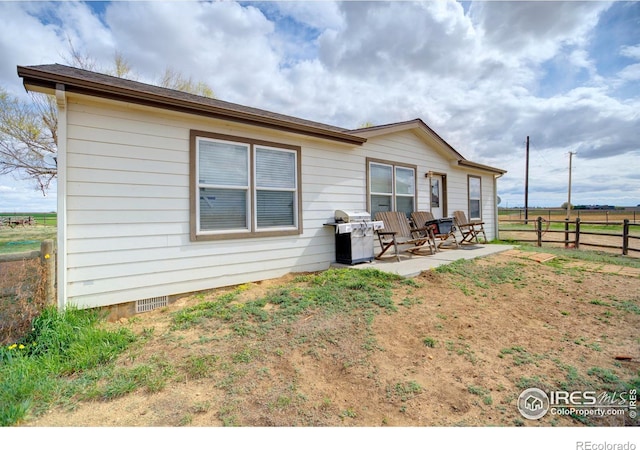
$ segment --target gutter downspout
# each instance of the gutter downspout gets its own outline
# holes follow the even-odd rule
[[[58,180],[57,185],[57,290],[57,297],[58,309],[62,310],[66,307],[67,275],[67,253],[66,249],[67,229],[67,200],[66,196],[67,186],[67,130],[68,126],[67,111],[67,100],[64,84],[56,84],[55,94],[58,112],[57,166],[57,176]]]

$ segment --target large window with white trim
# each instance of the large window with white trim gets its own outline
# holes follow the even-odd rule
[[[266,235],[298,234],[302,232],[301,221],[299,180],[300,168],[300,147],[202,132],[192,131],[191,142],[191,185],[192,197],[191,234],[193,240],[233,238]]]
[[[369,208],[370,212],[373,218],[377,212],[384,211],[401,211],[408,215],[415,210],[416,188],[415,175],[416,171],[415,167],[399,165],[395,163],[373,160],[368,160],[368,174]]]

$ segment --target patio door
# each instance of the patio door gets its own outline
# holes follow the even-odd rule
[[[433,173],[430,177],[430,210],[436,219],[446,217],[448,213],[447,208],[446,176],[445,174],[439,174]]]

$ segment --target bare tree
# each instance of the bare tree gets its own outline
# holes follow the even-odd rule
[[[181,74],[169,67],[167,67],[158,84],[162,87],[181,91],[210,98],[215,98],[214,91],[205,83],[200,81],[196,82],[190,77],[186,78]]]
[[[31,102],[25,101],[11,95],[0,86],[0,174],[12,173],[26,179],[33,179],[41,192],[46,195],[52,181],[57,175],[56,157],[57,151],[57,108],[54,96],[30,92]],[[77,50],[68,37],[69,56],[64,59],[66,63],[85,70],[98,71],[122,78],[135,79],[137,78],[131,66],[121,53],[115,52],[113,69],[97,70],[97,64],[92,57]],[[187,92],[198,95],[214,98],[214,92],[206,83],[193,81],[191,77],[187,77],[167,67],[158,85],[168,88]]]
[[[116,51],[114,55],[114,67],[113,71],[109,71],[108,73],[120,78],[134,79],[138,77],[133,76],[132,67],[126,59],[120,52]]]
[[[91,71],[95,71],[97,67],[97,63],[90,55],[81,52],[75,47],[71,38],[68,34],[67,37],[67,42],[69,50],[68,56],[62,56],[63,60],[70,66],[82,69]]]
[[[0,174],[16,173],[34,181],[45,196],[52,180],[57,176],[57,170],[55,157],[57,149],[57,111],[54,98],[48,96],[33,94],[31,103],[19,99],[8,94],[5,90],[0,88]]]

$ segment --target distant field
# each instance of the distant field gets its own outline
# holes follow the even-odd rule
[[[35,250],[39,250],[41,241],[45,239],[55,239],[57,230],[57,215],[54,213],[0,213],[0,219],[7,217],[25,217],[30,216],[35,219],[35,224],[23,226],[19,225],[14,227],[4,226],[0,226],[0,254],[25,252]]]
[[[37,225],[56,227],[57,225],[57,213],[19,213],[21,212],[10,213],[2,212],[0,214],[0,218],[5,217],[5,218],[14,217],[27,217],[29,216],[34,218]]]
[[[621,222],[625,219],[629,219],[630,222],[640,223],[640,211],[624,210],[571,210],[569,219],[574,220],[578,217],[583,221],[604,222],[602,223],[613,222]],[[566,210],[556,209],[529,209],[528,216],[528,220],[534,220],[538,217],[549,220],[562,220],[566,218]],[[516,220],[525,220],[524,210],[520,209],[499,209],[499,221]]]

